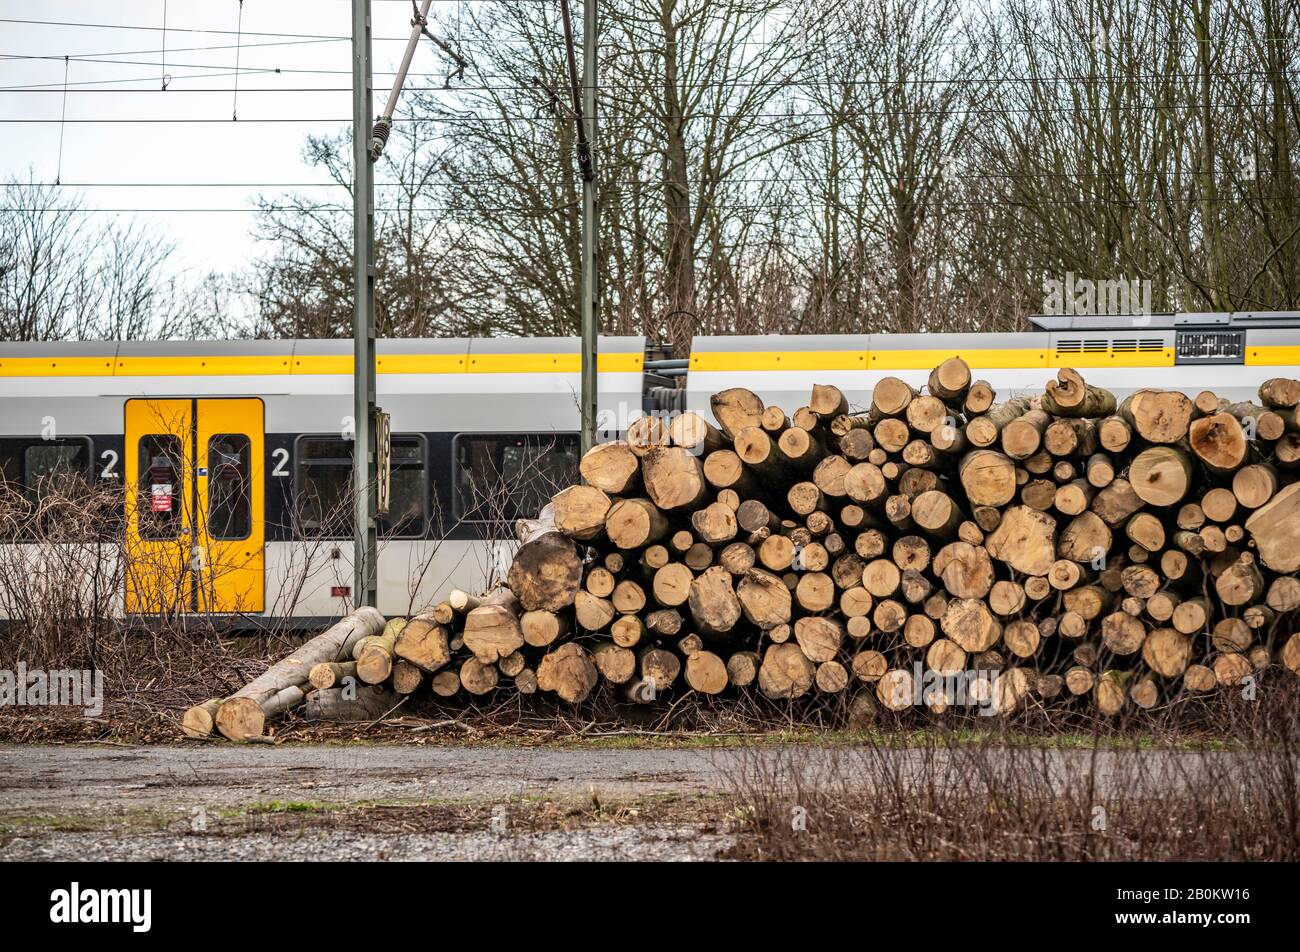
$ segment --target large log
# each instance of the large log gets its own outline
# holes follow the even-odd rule
[[[984,414],[973,418],[966,424],[965,435],[972,444],[978,447],[989,447],[997,443],[1000,435],[1005,427],[1030,409],[1030,402],[1024,398],[1015,398],[992,407]]]
[[[579,470],[582,477],[589,485],[612,495],[625,495],[633,491],[639,482],[640,474],[639,460],[626,443],[621,441],[594,445],[582,458],[579,464]]]
[[[1186,395],[1178,391],[1144,389],[1128,395],[1118,408],[1119,415],[1146,441],[1158,444],[1174,444],[1187,437],[1194,410],[1192,402]]]
[[[1043,434],[1051,422],[1051,416],[1041,409],[1031,409],[1007,423],[1001,432],[1001,444],[1004,453],[1014,459],[1024,460],[1034,455],[1040,448]]]
[[[1280,490],[1269,502],[1257,509],[1245,522],[1245,527],[1255,541],[1260,559],[1266,567],[1280,573],[1290,573],[1300,570],[1300,482],[1294,482]]]
[[[395,657],[394,651],[396,639],[408,620],[401,618],[394,618],[389,621],[380,635],[358,641],[354,649],[358,677],[364,682],[370,684],[380,683],[388,678],[391,673]]]
[[[693,652],[687,659],[684,670],[684,677],[687,684],[691,689],[700,693],[712,695],[720,694],[727,686],[729,678],[727,665],[719,656],[707,650]]]
[[[1187,453],[1175,446],[1153,446],[1144,450],[1134,458],[1129,470],[1129,481],[1133,491],[1143,503],[1158,507],[1167,507],[1180,502],[1190,490],[1194,476],[1193,465]]]
[[[605,524],[605,531],[610,541],[619,548],[624,550],[635,549],[657,542],[669,532],[669,522],[657,506],[646,498],[626,498],[618,501],[609,509]]]
[[[1300,404],[1300,380],[1285,378],[1269,378],[1261,383],[1258,390],[1261,403],[1270,408],[1293,408]]]
[[[1016,468],[1014,462],[1004,454],[992,450],[980,449],[971,452],[962,457],[958,469],[960,480],[970,503],[976,506],[1004,506],[1014,498],[1017,490]]]
[[[732,388],[713,395],[710,400],[711,410],[722,431],[729,438],[734,441],[740,431],[748,427],[757,427],[761,425],[764,408],[763,401],[752,392],[743,388]]]
[[[480,605],[467,615],[463,634],[464,644],[483,665],[490,665],[521,648],[525,643],[520,621],[521,605],[512,588],[501,587],[484,598]]]
[[[332,688],[314,691],[306,697],[303,712],[304,720],[311,721],[343,722],[372,721],[381,718],[398,704],[402,697],[378,685],[361,685],[354,689]]]
[[[1006,563],[1017,571],[1033,576],[1044,576],[1050,570],[1056,558],[1056,522],[1050,515],[1026,506],[1015,506],[1007,510],[996,529],[986,538],[985,546],[992,557]]]
[[[522,519],[516,523],[516,535],[521,544],[516,552],[508,574],[508,585],[524,610],[558,611],[572,605],[582,583],[582,560],[572,539],[556,528],[555,507],[552,503],[545,506],[536,520]]]
[[[972,383],[970,368],[961,357],[955,356],[946,359],[933,369],[929,375],[928,386],[930,393],[944,402],[955,405],[960,405]]]
[[[544,656],[536,671],[538,689],[555,694],[570,704],[580,704],[596,685],[598,677],[597,669],[587,651],[573,642],[566,642]]]
[[[1110,391],[1086,384],[1078,372],[1069,368],[1061,368],[1055,380],[1049,380],[1046,385],[1046,392],[1042,398],[1042,407],[1046,412],[1062,417],[1103,417],[1114,413],[1116,409],[1116,398]]]
[[[1218,413],[1193,420],[1189,427],[1189,443],[1193,452],[1208,468],[1217,473],[1230,473],[1241,467],[1248,457],[1249,445],[1238,419],[1229,413]]]
[[[374,608],[359,608],[350,615],[309,641],[220,704],[215,717],[215,725],[222,735],[232,740],[245,741],[262,736],[267,718],[282,710],[275,697],[290,689],[300,690],[308,681],[311,667],[322,662],[343,660],[351,655],[354,645],[363,638],[375,636],[385,627],[383,616]]]
[[[591,541],[603,533],[607,516],[612,503],[608,495],[598,487],[587,485],[573,485],[562,490],[551,499],[555,528],[570,538],[581,541]]]
[[[722,434],[702,417],[692,411],[685,411],[672,419],[668,429],[670,441],[673,445],[687,449],[700,456],[704,456],[716,450],[722,449],[727,443]]]
[[[780,644],[771,644],[765,650],[758,674],[759,689],[770,699],[794,699],[806,694],[814,683],[815,667],[797,643],[788,642]]]
[[[733,579],[730,573],[720,566],[712,566],[691,581],[689,588],[688,605],[693,619],[701,632],[715,635],[728,633],[742,616],[742,606],[733,587]]]
[[[433,674],[451,661],[448,629],[438,623],[431,612],[413,617],[400,631],[394,643],[394,654],[427,673]]]
[[[904,413],[908,405],[920,392],[897,377],[885,377],[876,383],[872,393],[872,411],[879,417],[892,417]]]
[[[769,630],[791,620],[793,603],[790,590],[778,576],[760,569],[751,569],[741,580],[736,588],[736,596],[746,619],[761,630]]]
[[[704,476],[701,459],[683,447],[666,447],[653,450],[642,459],[642,477],[647,496],[660,510],[691,509],[701,503],[707,495],[708,484]]]

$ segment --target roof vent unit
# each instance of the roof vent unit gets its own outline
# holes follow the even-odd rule
[[[1237,331],[1177,331],[1175,364],[1244,364],[1245,331]]]

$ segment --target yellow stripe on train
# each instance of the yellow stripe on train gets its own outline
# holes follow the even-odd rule
[[[1247,346],[1244,356],[1244,364],[1250,366],[1291,366],[1300,365],[1300,346]]]
[[[43,358],[29,357],[0,359],[0,377],[56,377],[153,376],[182,377],[211,376],[253,376],[295,374],[322,375],[350,375],[354,369],[351,355],[310,355],[295,357],[284,355],[250,355],[246,356],[178,357],[81,357]],[[581,355],[567,354],[481,354],[475,355],[421,354],[390,354],[377,357],[377,369],[380,374],[519,373],[580,373]],[[644,357],[638,353],[615,353],[598,355],[598,370],[605,373],[642,373]]]
[[[791,371],[871,370],[878,371],[907,371],[930,370],[949,357],[960,356],[973,370],[1069,367],[1089,368],[1108,367],[1162,367],[1175,365],[1173,348],[1141,352],[1053,353],[1046,349],[1027,348],[1023,349],[911,350],[766,352],[698,352],[691,355],[690,370],[705,372]]]

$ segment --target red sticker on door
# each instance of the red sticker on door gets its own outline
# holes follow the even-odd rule
[[[151,488],[151,499],[152,513],[166,513],[172,511],[173,497],[173,483],[153,484]]]

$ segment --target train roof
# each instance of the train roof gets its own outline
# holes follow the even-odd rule
[[[232,341],[0,342],[0,434],[40,432],[44,417],[57,416],[65,432],[110,432],[120,424],[123,400],[132,398],[255,396],[263,398],[270,431],[305,432],[336,430],[342,417],[352,412],[352,342],[348,340],[238,340]],[[577,431],[581,366],[580,338],[503,338],[393,339],[377,341],[377,396],[381,407],[392,414],[394,430]],[[599,339],[598,410],[603,429],[622,428],[642,410],[646,338],[620,335]]]
[[[1238,311],[1234,312],[1183,312],[1140,314],[1096,315],[1037,314],[1029,316],[1029,321],[1035,328],[1045,331],[1098,331],[1151,329],[1156,330],[1200,330],[1260,328],[1300,328],[1300,311]]]

